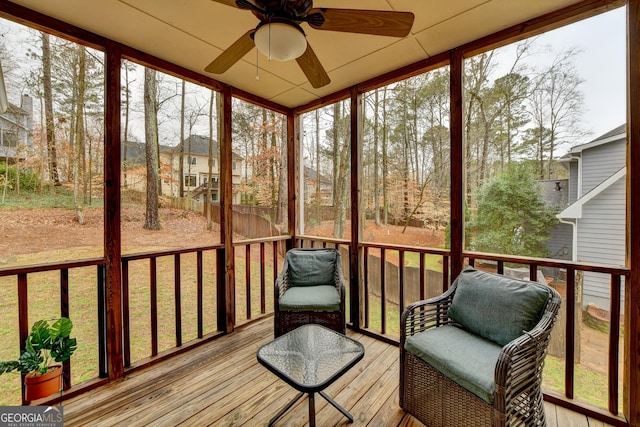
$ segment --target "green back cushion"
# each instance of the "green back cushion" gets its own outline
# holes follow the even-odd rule
[[[449,312],[449,317],[470,331],[480,336],[495,342],[503,346],[523,334],[523,331],[530,331],[539,321],[550,293],[547,287],[536,282],[515,279],[497,274],[487,273],[469,267],[462,271],[456,280],[457,286]]]
[[[288,252],[286,257],[290,286],[302,286],[335,285],[335,273],[336,267],[337,251],[333,249],[293,249]]]

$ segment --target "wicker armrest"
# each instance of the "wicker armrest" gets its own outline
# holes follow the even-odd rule
[[[286,263],[283,269],[277,277],[274,284],[274,301],[277,305],[278,300],[282,297],[290,285],[288,271]]]
[[[403,347],[406,337],[411,336],[423,331],[452,322],[447,314],[455,292],[454,286],[442,295],[429,299],[415,302],[406,307],[401,318],[400,342]]]
[[[529,332],[523,331],[522,335],[504,346],[498,359],[495,373],[496,389],[503,390],[511,390],[529,387],[535,382],[539,382],[542,374],[542,368],[551,333],[561,302],[561,297],[553,291],[553,296],[547,304],[544,314],[536,326]]]
[[[335,270],[334,279],[334,283],[336,287],[337,290],[342,293],[344,292],[345,285],[345,281],[341,270],[342,266],[341,264],[340,257],[338,256]]]

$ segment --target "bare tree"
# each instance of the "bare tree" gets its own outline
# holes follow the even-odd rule
[[[287,157],[288,153],[288,143],[289,139],[287,136],[287,120],[281,120],[281,134],[285,137],[283,137],[280,149],[280,158],[278,198],[278,213],[275,222],[281,225],[281,229],[286,233],[288,229],[288,217],[287,213],[288,201],[288,182],[287,178],[288,174],[288,161]]]
[[[54,185],[60,185],[60,180],[58,170],[56,145],[55,134],[55,128],[53,106],[52,81],[51,72],[51,58],[50,39],[47,33],[41,31],[42,51],[43,79],[43,85],[45,113],[46,137],[47,143],[49,178]]]
[[[558,144],[569,141],[582,135],[577,126],[583,107],[583,95],[579,87],[583,82],[575,68],[573,60],[580,52],[574,49],[569,49],[558,54],[549,66],[538,76],[533,93],[529,98],[529,106],[534,127],[527,132],[528,138],[523,142],[522,151],[533,152],[538,163],[538,173],[540,178],[553,179],[553,165]]]
[[[333,106],[333,119],[332,136],[334,171],[334,208],[336,212],[334,223],[334,237],[339,238],[343,238],[345,234],[347,206],[349,201],[348,197],[350,166],[350,144],[348,144],[345,126],[347,117],[343,116],[343,107],[341,102],[336,102]]]
[[[145,68],[144,91],[145,145],[147,177],[146,178],[146,210],[144,228],[152,230],[160,230],[159,211],[159,193],[158,189],[159,181],[159,153],[158,146],[157,95],[157,90],[156,71],[150,68]]]
[[[213,225],[211,208],[212,196],[213,160],[213,154],[214,136],[213,127],[214,107],[215,93],[212,89],[210,92],[209,111],[209,133],[208,156],[208,175],[206,196],[206,200],[204,204],[206,211],[207,229],[212,231]],[[220,192],[220,185],[219,190]]]
[[[127,171],[128,173],[128,157],[129,131],[131,100],[131,87],[132,81],[130,78],[129,73],[134,70],[134,65],[128,61],[123,61],[124,79],[124,85],[122,89],[124,93],[124,118],[123,123],[124,127],[123,138],[123,142],[124,146],[123,151],[122,167],[123,173],[123,185],[126,189],[128,186]]]
[[[79,199],[79,194],[80,176],[85,174],[80,170],[81,166],[81,160],[84,160],[84,142],[85,136],[84,121],[85,87],[85,72],[86,54],[84,46],[77,45],[78,66],[77,81],[77,92],[75,122],[75,150],[73,164],[73,174],[74,178],[73,187],[73,193],[75,213],[75,219],[80,224],[84,224],[84,214]]]
[[[184,133],[185,123],[185,109],[186,87],[186,81],[182,79],[181,90],[181,97],[180,120],[180,140],[179,145],[178,166],[179,172],[178,197],[184,197],[184,141],[185,137]]]

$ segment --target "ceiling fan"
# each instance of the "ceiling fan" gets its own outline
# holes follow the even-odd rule
[[[313,8],[313,0],[211,0],[225,5],[251,11],[259,20],[257,27],[248,31],[237,40],[204,69],[208,73],[221,74],[225,72],[251,50],[254,46],[269,58],[282,61],[295,59],[313,87],[319,88],[330,83],[329,77],[311,47],[307,42],[305,34],[300,24],[306,21],[313,29],[397,37],[405,37],[411,29],[414,19],[413,13],[409,12],[384,11],[353,9]]]

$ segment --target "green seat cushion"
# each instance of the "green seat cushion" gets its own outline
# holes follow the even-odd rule
[[[279,300],[279,307],[281,311],[340,311],[340,295],[337,289],[331,285],[318,285],[314,286],[293,287],[289,288]]]
[[[539,322],[550,293],[549,288],[539,283],[511,278],[502,275],[483,272],[469,267],[462,271],[456,280],[457,286],[448,315],[455,321],[471,332],[504,346],[511,341],[522,335],[524,331],[529,331]]]
[[[290,286],[310,286],[334,284],[335,282],[337,251],[333,249],[293,249],[287,252],[286,259]]]
[[[405,351],[423,360],[448,378],[488,403],[493,404],[495,387],[494,378],[495,368],[502,347],[490,341],[470,333],[458,327],[450,325],[446,325],[419,333],[407,338],[405,342]]]

